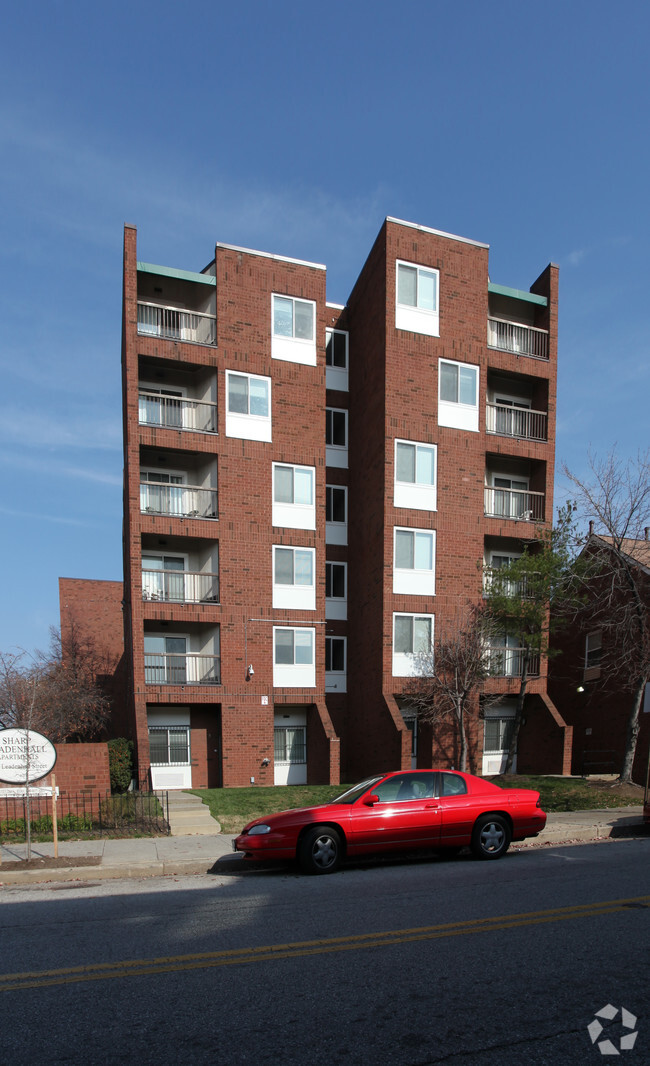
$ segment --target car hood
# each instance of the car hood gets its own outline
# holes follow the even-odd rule
[[[326,804],[317,806],[298,808],[293,808],[254,819],[245,826],[241,833],[246,833],[252,827],[259,824],[269,825],[273,828],[281,826],[285,824],[312,821],[326,815],[331,816],[332,808],[337,812],[339,818],[347,808],[337,805]]]

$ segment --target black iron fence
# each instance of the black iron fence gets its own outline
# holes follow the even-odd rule
[[[58,798],[56,805],[57,830],[60,837],[90,837],[101,836],[126,837],[140,835],[169,835],[169,794],[165,791],[133,791],[118,795],[108,792],[82,791],[62,793]],[[0,797],[0,840],[5,841],[26,839],[27,821],[29,817],[32,836],[51,836],[53,831],[52,800],[50,796],[32,794],[29,798],[29,815],[27,796]]]

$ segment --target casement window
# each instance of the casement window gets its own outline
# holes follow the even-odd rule
[[[346,637],[325,637],[325,691],[345,693],[347,689],[346,682],[347,677],[346,644]]]
[[[306,628],[273,626],[274,665],[273,670],[273,683],[275,687],[315,687],[315,628]]]
[[[326,413],[326,465],[341,468],[348,468],[348,410],[327,408]]]
[[[427,595],[435,595],[435,531],[394,527],[393,592],[398,594]]]
[[[273,546],[273,608],[281,608],[311,610],[315,610],[315,549],[307,548]]]
[[[395,440],[394,493],[394,506],[422,510],[435,510],[437,506],[436,481],[437,446],[403,440]]]
[[[312,301],[283,295],[273,294],[272,299],[272,358],[316,366],[315,324],[316,312],[316,304]]]
[[[343,562],[328,562],[326,564],[326,600],[325,615],[326,619],[347,620],[347,564]]]
[[[337,486],[327,485],[326,490],[326,543],[332,544],[347,545],[347,488],[343,486]]]
[[[439,336],[439,270],[402,261],[396,261],[396,328],[432,336]]]
[[[330,328],[326,330],[326,387],[340,391],[348,391],[348,360],[349,336],[347,332]]]
[[[479,367],[472,365],[446,360],[439,360],[439,390],[438,425],[478,432],[478,422]]]
[[[393,676],[400,677],[416,676],[420,671],[420,658],[431,655],[433,647],[434,616],[402,613],[394,613],[393,618]]]
[[[244,439],[270,442],[272,438],[271,407],[271,378],[226,370],[226,436]]]
[[[598,630],[587,634],[585,640],[585,654],[584,677],[584,681],[597,680],[601,675],[602,645],[602,631]]]
[[[272,513],[272,525],[289,528],[316,529],[315,513],[315,468],[282,463],[272,463],[273,490]]]

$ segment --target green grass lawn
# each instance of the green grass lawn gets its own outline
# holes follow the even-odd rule
[[[238,833],[249,820],[286,809],[324,803],[345,791],[346,784],[334,786],[317,785],[257,787],[193,790],[209,807],[212,815],[220,822],[224,833]],[[612,786],[611,782],[571,778],[513,775],[493,778],[493,782],[504,787],[530,788],[540,792],[543,808],[546,812],[597,809],[638,805],[643,802],[643,789],[638,786]]]

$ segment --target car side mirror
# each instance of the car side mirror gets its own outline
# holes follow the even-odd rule
[[[380,797],[376,794],[372,794],[365,797],[363,801],[363,804],[370,807],[376,803],[380,801]]]

